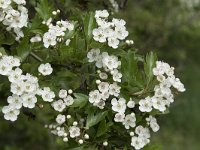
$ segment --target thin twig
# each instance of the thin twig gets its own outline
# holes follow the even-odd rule
[[[41,62],[43,61],[42,58],[41,58],[37,55],[34,53],[32,52],[29,54],[37,60]]]

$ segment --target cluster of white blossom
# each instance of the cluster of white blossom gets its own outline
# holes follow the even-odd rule
[[[67,90],[69,91],[62,89],[59,91],[59,97],[60,99],[56,101],[55,101],[51,104],[54,109],[55,110],[59,112],[63,112],[66,107],[71,106],[74,102],[74,98],[70,95],[74,92],[71,90]]]
[[[49,27],[48,32],[45,33],[43,37],[43,39],[44,47],[48,48],[50,46],[54,46],[58,43],[56,42],[63,42],[65,36],[67,32],[67,31],[71,31],[74,30],[74,25],[68,21],[62,21],[64,20],[58,21],[57,20],[56,25],[53,25],[52,22],[52,18],[50,18],[50,19],[46,21],[48,22],[43,22]],[[69,45],[70,40],[68,39],[65,41],[66,45]]]
[[[98,25],[98,28],[95,28],[93,31],[93,36],[94,40],[99,42],[102,43],[108,42],[108,45],[113,48],[116,49],[120,43],[120,40],[124,40],[128,35],[129,34],[125,26],[126,22],[124,20],[120,19],[113,18],[111,23],[110,21],[109,23],[108,18],[109,14],[107,10],[99,11],[101,10],[97,11],[96,11],[95,15],[96,21]]]
[[[150,112],[154,109],[158,110],[162,112],[166,111],[167,107],[169,107],[172,102],[173,104],[174,100],[174,96],[172,92],[172,87],[176,89],[180,92],[184,92],[185,90],[184,86],[179,79],[174,76],[174,68],[169,66],[169,64],[159,61],[156,62],[156,66],[153,70],[153,74],[157,77],[158,82],[159,80],[159,85],[156,85],[154,89],[154,96],[152,97],[147,97],[144,99],[140,100],[139,105],[140,105],[139,108],[141,112]]]
[[[93,50],[89,51],[87,56],[89,62],[95,62],[97,68],[103,68],[103,72],[99,70],[98,72],[100,79],[104,81],[97,80],[96,82],[98,87],[98,90],[91,91],[89,94],[89,102],[98,107],[101,109],[103,109],[105,105],[105,101],[109,99],[111,95],[112,96],[116,97],[111,99],[112,110],[116,113],[114,119],[115,122],[119,122],[122,123],[127,130],[131,130],[136,127],[136,130],[136,134],[138,134],[138,137],[132,137],[132,144],[136,149],[137,147],[137,140],[141,141],[140,146],[140,147],[144,147],[145,145],[149,143],[149,136],[150,138],[149,130],[148,128],[144,128],[144,129],[139,126],[137,128],[136,125],[136,118],[135,113],[132,112],[127,114],[126,113],[127,108],[131,109],[135,107],[135,102],[130,98],[128,102],[124,99],[125,98],[120,97],[120,89],[121,87],[116,83],[121,81],[122,74],[119,72],[118,68],[119,70],[121,63],[116,56],[109,56],[108,53],[104,52],[101,54],[99,49],[91,49]],[[112,80],[115,81],[112,85],[108,82],[104,82],[109,79],[109,75],[112,75]],[[115,88],[113,88],[113,84],[115,84]],[[114,75],[116,71],[117,75]],[[106,73],[108,72],[109,74]]]
[[[64,143],[65,142],[69,142],[68,141],[69,138],[76,139],[79,144],[83,144],[84,140],[85,140],[89,139],[89,135],[87,134],[82,134],[81,132],[81,128],[77,126],[79,125],[82,126],[82,122],[80,121],[79,123],[76,121],[73,122],[73,124],[68,126],[67,123],[65,126],[61,126],[66,122],[66,119],[71,119],[71,115],[67,115],[67,116],[60,114],[56,117],[56,122],[58,123],[54,124],[47,125],[45,126],[49,128],[50,130],[51,128],[51,133],[59,137],[63,138]]]
[[[157,132],[160,128],[160,127],[157,122],[157,119],[155,117],[151,116],[150,115],[147,119],[146,117],[147,125],[151,126],[149,127],[154,131],[152,132]]]
[[[145,128],[141,126],[136,126],[136,118],[134,113],[126,114],[126,110],[127,108],[131,109],[135,107],[135,102],[131,98],[128,102],[124,98],[120,97],[120,91],[121,87],[116,83],[121,81],[122,75],[119,71],[121,64],[119,60],[116,56],[112,55],[111,56],[106,52],[101,53],[99,49],[93,49],[88,52],[87,56],[89,62],[94,62],[97,68],[102,69],[102,71],[98,70],[98,75],[99,73],[100,80],[96,80],[97,85],[98,89],[94,90],[89,93],[89,102],[101,109],[104,109],[106,102],[111,96],[116,98],[111,99],[112,110],[116,113],[114,119],[115,122],[120,122],[124,125],[127,130],[131,130],[135,128],[135,132],[138,136],[134,136],[134,132],[132,132],[132,141],[131,145],[136,149],[140,149],[150,142],[149,137],[150,139],[150,132],[148,127]],[[150,112],[154,109],[160,110],[161,112],[165,111],[167,106],[169,107],[170,103],[174,102],[172,92],[170,88],[172,87],[176,88],[180,92],[184,92],[185,90],[184,86],[179,79],[174,77],[174,68],[170,66],[166,63],[158,61],[156,68],[153,69],[153,72],[157,79],[160,83],[155,88],[155,95],[152,97],[149,96],[139,101],[139,110],[142,112]],[[146,118],[147,124],[154,132],[157,132],[160,128],[155,117],[151,116]],[[114,83],[106,82],[111,74]],[[131,41],[127,43],[133,43]]]
[[[19,114],[22,107],[26,107],[31,109],[35,107],[35,103],[37,102],[36,94],[39,87],[38,80],[37,78],[29,74],[23,75],[23,72],[19,67],[21,64],[19,59],[12,56],[8,56],[4,55],[3,56],[0,60],[0,74],[4,76],[7,76],[11,84],[10,86],[10,90],[12,94],[13,95],[8,97],[7,101],[9,104],[8,106],[4,106],[2,110],[4,114],[4,118],[7,120],[16,121]]]
[[[96,81],[98,89],[98,90],[91,91],[89,94],[89,102],[98,107],[101,109],[103,109],[105,105],[106,100],[111,96],[119,97],[120,89],[121,87],[116,83],[121,81],[122,74],[118,70],[121,64],[121,63],[116,56],[112,55],[108,55],[108,53],[107,52],[103,52],[101,55],[99,49],[91,49],[93,50],[89,51],[87,55],[89,63],[90,62],[95,62],[97,68],[98,67],[99,69],[103,69],[103,71],[98,70],[98,72],[100,80],[98,80]],[[109,75],[112,77],[113,83],[107,82],[105,81],[109,79]]]
[[[4,114],[4,119],[12,121],[16,121],[22,107],[25,107],[31,109],[35,107],[36,106],[37,98],[36,96],[38,95],[42,97],[44,101],[51,102],[52,102],[55,97],[55,95],[53,91],[51,91],[49,87],[39,88],[38,78],[27,73],[27,74],[23,75],[23,71],[19,68],[21,64],[19,59],[12,56],[8,56],[4,55],[0,58],[0,75],[7,76],[11,84],[10,86],[10,90],[12,94],[12,96],[7,97],[7,103],[8,101],[9,105],[3,107],[2,111]]]
[[[141,126],[137,126],[135,129],[135,134],[137,135],[133,135],[131,140],[131,144],[136,150],[140,150],[141,149],[150,142],[149,137],[150,139],[150,132],[149,128],[145,127],[144,127],[140,125]]]
[[[22,29],[23,27],[27,27],[28,19],[28,10],[23,6],[27,3],[26,2],[25,0],[0,0],[0,22],[1,22],[6,26],[7,26],[6,30],[10,31],[12,28],[16,35],[16,40],[18,40],[22,37],[24,37],[24,35]]]

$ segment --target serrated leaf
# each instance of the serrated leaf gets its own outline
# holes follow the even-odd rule
[[[80,93],[74,93],[75,98],[74,101],[73,105],[70,107],[77,107],[81,108],[85,106],[87,104],[88,100],[88,96]]]
[[[148,84],[152,81],[153,77],[153,68],[154,68],[156,64],[157,58],[156,54],[152,52],[150,52],[150,53],[146,55],[146,59],[144,63],[144,69],[147,80],[147,84]]]
[[[26,37],[24,37],[22,41],[20,43],[18,47],[16,48],[18,57],[20,57],[22,61],[26,59],[26,57],[30,54],[31,50],[31,47],[29,43],[29,39],[27,35]]]
[[[143,83],[142,76],[139,72],[138,67],[138,60],[136,56],[135,58],[135,52],[131,51],[127,51],[129,52],[122,58],[122,65],[121,69],[123,76],[123,80],[133,87],[136,87],[134,86],[141,88],[143,87]]]
[[[42,19],[46,21],[47,20],[52,16],[53,7],[52,6],[48,1],[49,0],[40,0],[39,3],[38,3],[36,8],[35,8],[37,12]]]
[[[91,42],[90,41],[92,38],[92,32],[95,27],[96,24],[94,14],[95,13],[91,12],[89,13],[84,16],[83,17],[84,27],[84,31],[87,42]]]
[[[88,115],[86,123],[86,129],[88,129],[93,126],[97,124],[102,120],[103,120],[108,113],[108,111],[103,111],[105,112],[99,112],[95,114],[93,112],[89,114]]]
[[[106,133],[107,129],[107,127],[106,120],[102,120],[99,125],[98,128],[97,132],[96,137],[99,137]]]

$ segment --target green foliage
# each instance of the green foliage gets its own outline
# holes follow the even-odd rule
[[[89,100],[88,96],[80,93],[74,93],[75,98],[74,101],[73,105],[70,107],[76,107],[83,108],[88,102],[88,98]]]
[[[39,3],[37,3],[37,7],[35,8],[41,18],[46,21],[52,16],[53,7],[52,6],[49,2],[48,0],[39,0]]]
[[[104,119],[108,113],[108,111],[103,111],[105,112],[100,111],[96,113],[92,111],[92,112],[89,113],[87,117],[86,125],[86,129],[88,129],[93,126],[95,125]]]

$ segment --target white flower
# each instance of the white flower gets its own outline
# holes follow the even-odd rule
[[[54,109],[59,112],[61,112],[66,108],[66,104],[62,101],[64,100],[60,100],[56,101],[51,104]]]
[[[100,54],[100,50],[98,49],[93,49],[89,51],[87,55],[88,61],[91,62],[97,61],[97,59]]]
[[[132,113],[128,115],[127,114],[123,123],[123,125],[124,125],[126,129],[130,129],[131,126],[132,128],[136,126],[136,118],[134,113]]]
[[[108,79],[108,75],[106,73],[102,72],[100,73],[99,74],[100,79],[104,80]]]
[[[109,90],[109,83],[107,82],[101,82],[98,86],[99,91],[103,93],[110,91]]]
[[[49,63],[45,63],[47,64],[41,64],[38,69],[38,70],[41,74],[45,76],[50,75],[53,71],[53,69]]]
[[[121,87],[116,84],[118,83],[114,82],[116,83],[110,84],[109,89],[109,94],[111,95],[115,95],[113,96],[118,97],[120,92]]]
[[[141,126],[137,126],[135,130],[135,133],[140,137],[142,137],[146,139],[150,138],[150,133],[149,129],[144,127],[140,125]]]
[[[80,136],[80,128],[79,128],[75,126],[71,126],[69,129],[70,137],[73,138]]]
[[[104,54],[102,61],[105,66],[109,68],[108,69],[112,70],[118,68],[119,64],[118,59],[116,56],[112,55],[113,56],[105,55]]]
[[[141,112],[151,112],[152,110],[152,101],[150,97],[146,97],[145,99],[139,101],[139,106],[140,104],[139,109]]]
[[[113,48],[115,49],[118,48],[119,43],[120,43],[118,39],[116,38],[111,37],[113,38],[108,38],[108,45]]]
[[[67,96],[67,90],[61,89],[59,92],[59,98],[66,98]]]
[[[104,109],[105,103],[105,101],[103,100],[101,100],[98,102],[93,103],[94,106],[96,106],[101,109]]]
[[[180,92],[185,92],[186,90],[183,84],[184,83],[181,83],[180,79],[176,78],[175,80],[175,84],[174,82],[173,87],[175,88]]]
[[[110,95],[109,92],[103,92],[105,93],[101,93],[101,96],[102,100],[107,100],[108,99]]]
[[[7,101],[13,108],[17,109],[20,109],[22,106],[22,102],[23,102],[22,98],[17,95],[11,95],[13,96],[9,96],[7,99]]]
[[[56,118],[56,122],[61,125],[62,124],[66,121],[66,119],[65,115],[63,115],[59,114]]]
[[[150,117],[146,118],[147,124],[150,125],[150,126],[153,131],[153,132],[157,132],[160,128],[160,127],[157,122],[156,118],[152,116],[148,116]]]
[[[13,122],[17,120],[17,118],[20,113],[21,112],[17,109],[9,105],[8,106],[4,106],[2,109],[2,111],[4,114],[4,118],[7,120],[9,120]]]
[[[74,100],[72,96],[68,95],[67,97],[63,99],[66,105],[67,106],[71,106],[74,102]]]
[[[16,81],[21,80],[22,76],[22,70],[20,68],[16,68],[15,70],[10,71],[9,77],[8,77],[10,82],[18,82]]]
[[[12,66],[5,62],[1,61],[0,62],[0,74],[3,75],[8,75],[11,70],[12,70]]]
[[[18,95],[22,95],[24,92],[24,88],[25,90],[23,82],[18,81],[17,83],[11,83],[11,92],[14,94]]]
[[[114,121],[117,122],[123,122],[125,118],[125,114],[123,113],[119,113],[115,114],[115,116]]]
[[[52,91],[51,90],[49,87],[44,87],[43,90],[39,90],[38,96],[39,95],[41,95],[43,100],[47,102],[52,102],[55,97],[55,93]]]
[[[154,108],[162,112],[164,112],[166,109],[165,102],[162,98],[158,98],[154,97],[152,98],[153,106]]]
[[[130,99],[127,104],[127,107],[130,108],[134,108],[135,106],[135,102],[131,99]]]
[[[23,106],[31,109],[34,108],[37,101],[37,97],[36,99],[35,95],[31,94],[25,94],[23,95],[22,96],[23,102]]]
[[[144,140],[143,142],[143,138],[139,137],[133,136],[131,140],[131,146],[132,146],[137,150],[138,150],[142,149],[145,145]]]
[[[47,49],[49,46],[55,46],[57,42],[56,41],[56,36],[55,35],[50,33],[51,32],[48,32],[44,34],[43,39],[44,45]]]
[[[118,101],[116,98],[113,98],[111,101],[112,106],[112,110],[119,113],[124,113],[126,109],[126,100],[124,98],[120,98]]]
[[[113,80],[117,82],[121,82],[122,75],[116,68],[115,71],[114,69],[112,73],[113,77]]]
[[[95,91],[91,91],[89,94],[89,102],[92,103],[96,103],[100,102],[101,98],[101,95],[99,91],[97,90],[93,90]]]

